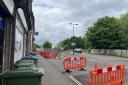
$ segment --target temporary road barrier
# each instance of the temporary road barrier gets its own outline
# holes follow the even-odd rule
[[[53,51],[41,51],[40,54],[42,57],[48,58],[52,59],[50,58],[58,58],[59,57],[57,52]]]
[[[125,71],[126,73],[125,65],[121,64],[119,65],[118,65],[114,67],[110,66],[106,68],[103,69],[101,68],[94,69],[90,71],[91,78],[92,79],[88,80],[88,85],[122,85],[124,83],[126,74]]]
[[[65,71],[69,71],[73,69],[84,69],[86,66],[86,61],[87,61],[85,56],[82,56],[78,57],[65,57],[63,60],[64,69]]]

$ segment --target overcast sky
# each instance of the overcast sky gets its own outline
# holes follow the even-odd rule
[[[122,14],[126,12],[128,8],[128,0],[34,0],[33,3],[33,10],[35,18],[35,23],[36,31],[40,32],[39,33],[39,34],[36,38],[36,43],[41,44],[46,40],[48,40],[54,44],[54,45],[60,41],[67,38],[72,36],[72,32],[73,28],[72,27],[69,23],[77,23],[80,25],[76,26],[75,27],[75,35],[78,36],[83,36],[88,27],[94,23],[97,19],[103,16],[113,16],[118,17]]]

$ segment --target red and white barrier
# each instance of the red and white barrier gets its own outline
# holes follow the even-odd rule
[[[125,69],[126,71],[125,66],[126,65],[121,64],[119,65],[118,65],[114,67],[110,66],[106,68],[101,69],[103,68],[97,68],[90,71],[91,78],[92,79],[88,80],[88,85],[122,85],[124,83],[126,74],[125,71],[126,73]]]
[[[67,71],[67,70],[78,69],[82,69],[86,67],[86,61],[87,61],[85,56],[82,56],[78,57],[67,57],[63,59],[64,70]]]
[[[59,58],[59,56],[57,52],[53,51],[41,51],[40,54],[42,57],[49,58],[50,59],[55,58]]]

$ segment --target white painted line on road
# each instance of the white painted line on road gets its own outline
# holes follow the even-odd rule
[[[74,82],[75,82],[76,85],[84,85],[82,83],[77,80],[77,79],[72,76],[67,76]]]

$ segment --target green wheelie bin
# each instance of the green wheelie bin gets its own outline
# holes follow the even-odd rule
[[[18,69],[13,69],[0,74],[0,78],[3,79],[3,84],[6,85],[41,85],[41,78],[43,75],[44,74],[42,69],[36,68],[31,68],[25,67],[27,68],[24,67],[23,69],[22,67]]]
[[[0,68],[0,74],[2,72],[2,68]]]
[[[16,61],[15,66],[16,68],[25,67],[35,67],[34,61],[32,60],[18,60],[20,61]]]

